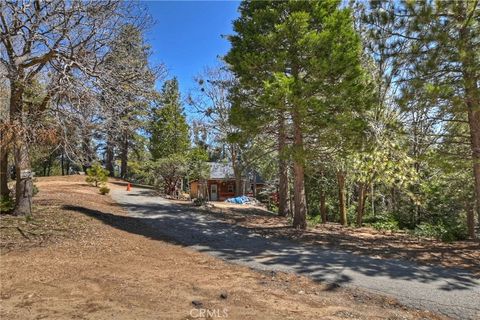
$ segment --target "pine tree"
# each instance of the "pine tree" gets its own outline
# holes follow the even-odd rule
[[[240,7],[240,17],[234,23],[235,35],[230,37],[232,48],[226,58],[239,80],[242,90],[279,97],[279,99],[268,104],[252,104],[251,108],[261,114],[278,114],[279,130],[283,124],[291,123],[291,134],[293,142],[289,148],[280,152],[289,154],[293,163],[294,185],[294,227],[302,229],[306,228],[306,204],[304,183],[306,154],[305,139],[309,132],[329,125],[330,116],[355,107],[351,98],[358,95],[361,74],[360,61],[360,43],[358,35],[354,32],[350,10],[339,8],[340,1],[284,1],[272,2],[243,1]]]
[[[108,74],[112,74],[113,81],[104,87],[102,94],[104,103],[103,107],[105,120],[104,126],[105,138],[105,156],[106,168],[110,171],[110,176],[114,176],[114,168],[115,150],[118,150],[121,163],[120,177],[125,178],[127,169],[128,153],[134,141],[135,132],[142,125],[141,116],[145,114],[148,109],[148,103],[154,92],[154,83],[163,66],[153,68],[149,66],[148,59],[151,53],[149,46],[144,42],[142,31],[133,25],[128,25],[123,27],[112,41],[110,51],[105,60],[103,71]]]
[[[448,122],[463,122],[467,120],[470,138],[463,141],[470,144],[477,213],[480,221],[480,89],[478,85],[480,77],[480,5],[479,1],[402,1],[402,2],[387,4],[373,1],[371,13],[366,17],[366,22],[371,24],[370,28],[372,36],[387,38],[384,48],[402,67],[402,72],[394,75],[402,90],[401,94],[405,101],[405,109],[410,110],[422,106],[429,118],[437,119],[434,128],[443,128],[446,135],[450,135],[448,131]],[[467,216],[470,237],[474,237],[473,212],[469,210]],[[385,35],[384,30],[390,30]]]
[[[156,106],[152,111],[152,116],[149,127],[150,135],[150,151],[154,160],[167,157],[173,154],[179,154],[184,153],[188,150],[190,142],[189,139],[189,128],[184,114],[179,92],[178,81],[174,78],[165,82],[162,89],[159,99]]]

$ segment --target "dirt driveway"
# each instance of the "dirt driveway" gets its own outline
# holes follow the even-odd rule
[[[160,239],[156,230],[127,216],[125,211],[111,200],[109,196],[101,196],[96,189],[85,184],[82,176],[41,178],[37,184],[41,192],[35,198],[35,218],[30,221],[9,216],[0,216],[1,235],[0,278],[0,319],[190,319],[201,318],[258,319],[440,319],[432,313],[417,311],[403,307],[394,300],[355,289],[344,289],[320,284],[298,275],[279,272],[256,272],[247,267],[230,264],[209,255]]]

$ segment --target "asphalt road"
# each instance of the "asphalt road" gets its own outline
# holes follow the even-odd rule
[[[220,221],[211,216],[175,204],[165,199],[154,196],[150,190],[135,188],[131,191],[113,190],[112,195],[113,199],[128,209],[130,218],[138,222],[149,224],[155,231],[154,237],[187,246],[231,262],[249,266],[256,269],[292,272],[334,285],[357,287],[381,294],[395,297],[402,303],[408,306],[440,313],[456,319],[480,319],[480,280],[474,278],[472,274],[464,270],[420,265],[405,261],[378,259],[357,255],[347,251],[327,249],[321,246],[308,245],[288,240],[265,238],[248,229]]]

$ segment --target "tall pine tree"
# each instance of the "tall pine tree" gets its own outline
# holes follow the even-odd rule
[[[102,92],[102,107],[105,120],[104,128],[105,138],[105,163],[110,176],[114,175],[115,150],[118,149],[121,162],[120,175],[124,179],[126,175],[129,149],[134,145],[135,133],[142,124],[141,118],[148,110],[148,104],[154,93],[154,83],[163,66],[153,68],[149,66],[148,59],[151,53],[149,46],[144,41],[142,31],[133,25],[127,25],[121,28],[112,42],[110,51],[105,60],[102,72],[111,75],[112,82],[105,86]]]
[[[152,111],[150,127],[150,149],[153,160],[167,157],[173,154],[184,153],[188,150],[190,142],[189,139],[189,127],[186,121],[182,105],[177,78],[174,78],[165,82],[156,105]]]
[[[425,111],[428,118],[437,120],[433,128],[442,128],[446,137],[452,136],[454,132],[449,132],[449,122],[468,123],[469,140],[460,135],[458,139],[470,144],[472,168],[476,202],[476,210],[480,222],[480,90],[479,86],[480,76],[480,1],[401,1],[393,3],[372,2],[371,14],[366,17],[370,27],[373,38],[388,39],[384,48],[402,67],[402,72],[395,75],[396,80],[401,84],[402,96],[407,111],[412,111],[420,105]],[[467,210],[467,223],[470,236],[474,238],[474,212]],[[463,157],[459,155],[460,162]]]
[[[265,104],[251,104],[251,108],[261,113],[278,114],[279,131],[278,131],[279,145],[283,145],[282,137],[290,132],[292,143],[286,151],[293,161],[294,187],[294,216],[293,227],[306,229],[306,204],[304,183],[306,154],[305,139],[309,133],[329,124],[332,115],[356,108],[351,99],[360,90],[359,86],[361,74],[360,61],[360,43],[358,35],[354,31],[350,11],[339,7],[340,1],[330,0],[328,1],[260,1],[243,1],[240,7],[240,17],[233,23],[236,34],[230,37],[232,48],[226,58],[239,80],[242,90],[262,93],[280,98]],[[288,130],[284,126],[288,124],[292,126]]]

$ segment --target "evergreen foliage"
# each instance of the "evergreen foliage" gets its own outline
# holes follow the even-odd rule
[[[177,78],[165,82],[160,93],[160,96],[152,112],[149,129],[150,137],[150,143],[149,147],[153,159],[156,160],[175,154],[185,153],[188,149],[190,144],[189,137],[189,128],[183,111]]]
[[[87,169],[86,174],[87,172],[86,182],[96,187],[100,184],[105,184],[108,180],[108,170],[104,169],[99,163],[94,163],[91,167]]]

